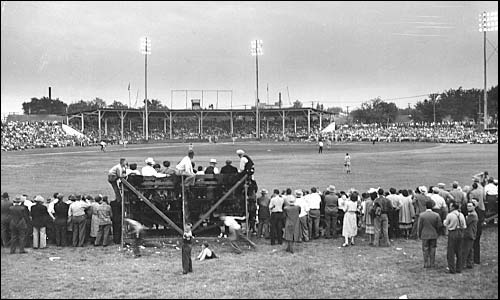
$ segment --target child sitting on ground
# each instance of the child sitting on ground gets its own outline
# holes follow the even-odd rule
[[[216,254],[209,248],[209,244],[205,242],[205,243],[202,244],[202,249],[200,253],[197,257],[200,261],[202,261],[206,259],[210,259],[217,258]]]

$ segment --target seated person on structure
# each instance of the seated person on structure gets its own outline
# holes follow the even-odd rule
[[[154,159],[150,157],[145,160],[145,161],[147,165],[142,168],[142,176],[153,176],[159,178],[166,177],[166,174],[158,173],[158,171],[153,167],[155,164]]]

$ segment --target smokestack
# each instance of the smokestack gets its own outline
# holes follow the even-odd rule
[[[279,92],[279,101],[278,105],[279,103],[279,108],[281,108],[282,103],[281,96],[281,92]]]
[[[51,87],[49,87],[49,100],[51,100]]]

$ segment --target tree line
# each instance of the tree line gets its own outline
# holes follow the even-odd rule
[[[436,122],[451,121],[465,121],[472,120],[476,122],[482,122],[483,118],[484,99],[483,90],[479,89],[464,89],[460,87],[457,89],[452,89],[445,91],[440,94],[432,94],[427,98],[419,102],[412,108],[399,108],[393,103],[389,103],[378,98],[362,103],[361,108],[354,110],[350,113],[349,118],[355,122],[360,123],[395,123],[399,115],[407,115],[412,122],[426,122],[430,123],[434,122],[434,117]],[[498,85],[489,90],[487,94],[488,108],[488,115],[496,124],[498,119]]]
[[[464,89],[460,87],[456,89],[450,89],[439,94],[431,94],[428,98],[418,102],[413,108],[398,108],[395,103],[383,101],[380,97],[362,103],[361,107],[350,112],[349,119],[357,123],[395,123],[399,116],[406,115],[412,122],[433,122],[435,117],[436,122],[473,120],[477,122],[482,122],[483,106],[484,108],[483,89]],[[62,115],[85,111],[95,110],[101,108],[129,109],[127,105],[115,100],[112,104],[108,105],[103,99],[97,98],[89,101],[81,100],[68,105],[60,100],[46,97],[39,98],[33,97],[31,101],[22,103],[23,114],[49,114]],[[498,120],[498,85],[488,90],[488,114],[495,124]],[[148,100],[148,110],[163,110],[169,108],[156,99]],[[337,114],[342,109],[338,107],[331,107],[326,110]],[[297,99],[293,104],[294,109],[302,107],[302,103]],[[325,108],[318,102],[316,108],[321,110]],[[144,105],[138,108],[143,109]]]

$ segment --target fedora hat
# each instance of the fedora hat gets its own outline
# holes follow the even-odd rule
[[[329,185],[327,189],[328,192],[334,192],[335,190],[335,186],[333,185]]]
[[[154,159],[152,157],[148,157],[145,161],[146,164],[150,165],[154,165],[155,163]]]

